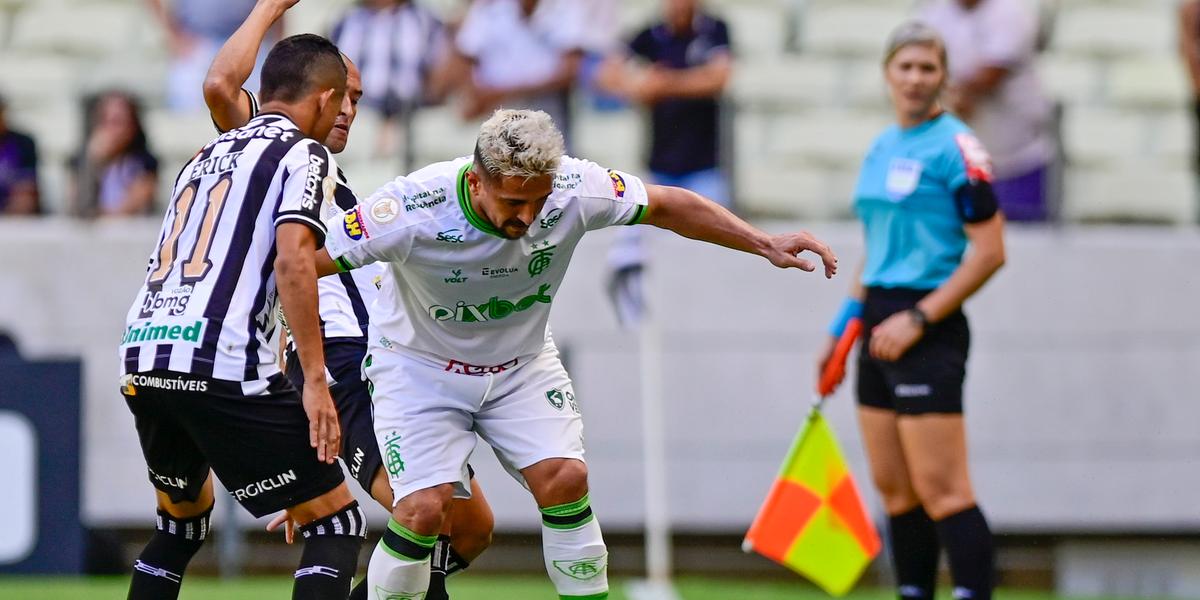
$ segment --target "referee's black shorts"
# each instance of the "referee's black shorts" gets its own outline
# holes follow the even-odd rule
[[[245,396],[240,382],[221,380],[162,370],[126,375],[122,391],[134,419],[152,484],[175,502],[196,501],[211,468],[232,496],[257,518],[306,502],[333,490],[345,480],[340,465],[319,462],[316,450],[309,445],[309,425],[300,394],[281,374],[271,378],[266,394]]]
[[[936,413],[959,414],[963,412],[963,386],[970,341],[970,332],[966,317],[961,311],[956,311],[937,323],[928,326],[923,337],[897,361],[883,361],[871,357],[868,351],[872,329],[894,314],[911,308],[932,290],[868,288],[863,311],[863,332],[858,359],[857,392],[859,405],[890,410],[902,415],[915,415]]]

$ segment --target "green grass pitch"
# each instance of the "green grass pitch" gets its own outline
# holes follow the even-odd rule
[[[0,577],[0,600],[123,600],[127,590],[127,578]],[[737,580],[684,577],[677,581],[677,588],[683,600],[825,600],[831,597],[802,582]],[[545,577],[467,576],[451,579],[450,590],[453,600],[556,600],[556,595]],[[286,577],[251,578],[227,581],[194,576],[184,582],[181,600],[285,600],[290,597],[291,579]],[[1010,590],[1001,590],[996,597],[1005,600],[1051,600],[1057,598],[1053,593]],[[847,600],[894,600],[893,591],[880,589],[864,589],[847,596]],[[614,582],[611,600],[628,600],[618,579]],[[1102,600],[1120,600],[1115,597]]]

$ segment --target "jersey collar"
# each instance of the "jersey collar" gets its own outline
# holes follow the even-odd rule
[[[472,167],[473,163],[468,163],[459,170],[457,181],[457,196],[460,207],[468,223],[477,229],[487,234],[506,239],[499,229],[490,224],[487,220],[478,215],[474,209],[471,200],[469,187],[466,176],[467,171]]]

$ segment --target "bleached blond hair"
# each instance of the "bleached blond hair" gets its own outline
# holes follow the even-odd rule
[[[542,111],[499,109],[481,125],[475,149],[475,160],[487,175],[493,178],[502,177],[521,177],[526,179],[555,174],[565,150],[564,138],[548,114]]]

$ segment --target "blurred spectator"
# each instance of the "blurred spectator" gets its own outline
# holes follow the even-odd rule
[[[7,106],[4,99],[0,97],[0,216],[31,215],[40,213],[37,173],[37,156],[35,143],[29,136],[9,129],[7,121]]]
[[[1180,4],[1179,15],[1179,47],[1182,58],[1187,68],[1190,78],[1195,126],[1193,140],[1194,161],[1193,167],[1200,178],[1200,0],[1186,0]],[[1198,203],[1196,216],[1200,221],[1200,203]]]
[[[475,0],[457,35],[455,42],[458,60],[469,62],[470,74],[465,82],[464,119],[477,119],[500,107],[515,109],[533,109],[547,111],[564,135],[570,148],[569,94],[580,68],[586,20],[585,3],[574,0]]]
[[[68,203],[72,214],[79,217],[147,215],[153,212],[153,199],[158,182],[157,160],[149,151],[138,104],[134,98],[122,92],[106,92],[86,102],[85,140],[82,147],[71,160],[72,175]]]
[[[378,140],[380,152],[387,152],[393,144],[391,133],[399,126],[406,125],[414,110],[420,106],[440,102],[445,92],[441,77],[449,46],[446,28],[434,13],[414,0],[360,0],[358,6],[349,9],[333,29],[332,40],[361,70],[364,89],[363,104],[383,114],[387,123]]]
[[[146,0],[166,30],[172,59],[168,77],[167,102],[172,110],[205,110],[205,105],[201,90],[209,66],[222,45],[244,21],[256,4],[256,0]],[[281,26],[277,26],[275,34],[268,37],[259,54],[259,60],[247,87],[253,92],[257,91],[261,63],[273,43],[278,40]]]
[[[639,32],[630,43],[627,52],[619,52],[606,63],[598,80],[599,85],[617,95],[647,106],[651,113],[651,142],[649,166],[653,183],[687,188],[729,208],[730,204],[729,184],[720,167],[721,97],[730,79],[732,64],[729,32],[725,22],[703,11],[697,0],[665,0],[663,20]],[[640,228],[619,231],[610,255],[610,265],[613,271],[610,288],[620,321],[627,325],[637,321],[642,313],[639,278],[645,259]]]
[[[1037,12],[1026,2],[1010,0],[933,0],[920,13],[921,19],[937,29],[945,40],[949,57],[950,84],[945,98],[950,109],[969,124],[992,154],[995,171],[994,189],[1006,217],[1013,221],[1042,221],[1048,218],[1048,191],[1052,182],[1055,144],[1052,128],[1053,105],[1044,94],[1034,64],[1040,32]]]

